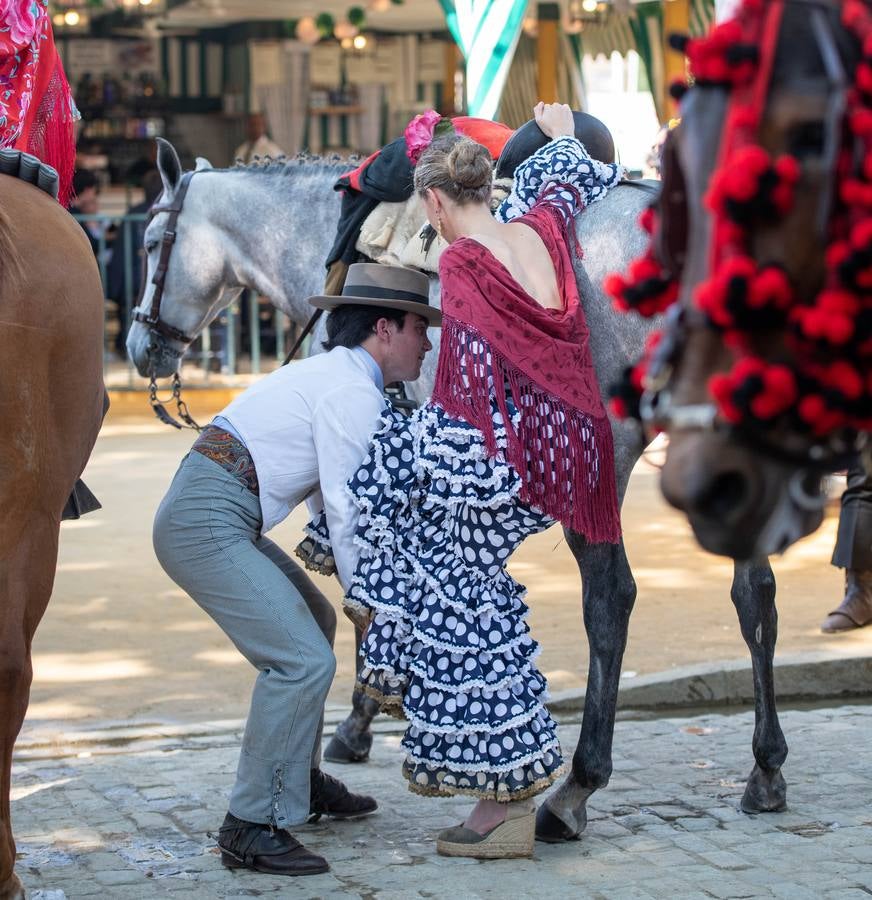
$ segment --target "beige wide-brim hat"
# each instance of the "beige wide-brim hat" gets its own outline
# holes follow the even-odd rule
[[[426,275],[410,268],[372,263],[356,263],[350,264],[341,295],[316,295],[307,299],[313,307],[329,311],[344,305],[356,305],[396,309],[414,313],[425,318],[430,326],[440,326],[442,318],[441,311],[429,303],[429,281]]]

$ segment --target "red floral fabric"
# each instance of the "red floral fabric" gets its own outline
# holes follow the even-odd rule
[[[66,206],[70,197],[75,156],[74,122],[79,118],[53,38],[46,0],[0,0],[0,138],[0,147],[18,149],[32,154],[58,171],[60,181],[59,200]]]

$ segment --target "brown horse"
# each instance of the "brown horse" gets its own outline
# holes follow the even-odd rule
[[[0,470],[0,763],[0,900],[24,897],[23,887],[14,872],[15,849],[10,818],[10,788],[13,745],[24,720],[32,675],[31,642],[51,594],[55,574],[60,521],[66,502],[87,461],[100,428],[105,393],[102,376],[103,293],[96,261],[82,229],[56,201],[33,185],[6,175],[0,177]]]
[[[805,353],[819,352],[796,338],[796,314],[813,308],[823,289],[830,287],[827,245],[839,231],[832,224],[845,220],[838,178],[853,154],[844,114],[860,53],[859,41],[840,16],[850,5],[858,16],[869,15],[869,2],[835,3],[828,0],[775,0],[770,4],[745,3],[770,18],[768,67],[764,46],[736,42],[726,56],[733,65],[756,58],[756,98],[761,110],[752,143],[771,160],[788,160],[793,174],[783,175],[772,166],[749,201],[750,173],[733,164],[742,157],[735,150],[725,155],[729,123],[749,114],[742,87],[701,78],[681,100],[681,122],[664,153],[664,184],[653,248],[662,265],[678,282],[678,301],[648,371],[641,417],[669,433],[670,443],[660,485],[667,500],[685,513],[704,548],[741,560],[758,559],[782,550],[818,526],[822,518],[820,472],[844,466],[854,449],[851,429],[831,429],[822,437],[800,401],[808,394]],[[753,280],[764,272],[790,296],[786,310],[773,291],[772,306]],[[781,210],[766,192],[780,181],[792,183],[792,200]],[[726,276],[723,261],[739,258],[755,274]],[[775,369],[793,382],[779,395],[769,374]],[[709,387],[727,384],[729,407]],[[721,218],[732,230],[719,231],[718,191],[723,200]],[[736,356],[746,356],[755,362],[740,368]],[[719,247],[727,248],[717,270]],[[845,360],[844,354],[836,351],[830,360]]]

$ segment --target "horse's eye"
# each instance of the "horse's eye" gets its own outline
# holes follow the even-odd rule
[[[789,153],[798,158],[820,157],[824,154],[825,140],[825,124],[821,121],[807,121],[795,124],[788,130],[787,139],[787,145]]]
[[[145,245],[145,249],[146,253],[150,253],[156,249],[158,245],[158,241],[148,241]]]

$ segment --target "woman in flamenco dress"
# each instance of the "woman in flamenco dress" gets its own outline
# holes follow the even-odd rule
[[[408,419],[387,413],[373,439],[369,455],[349,486],[362,513],[356,539],[362,555],[344,606],[351,617],[369,622],[362,649],[361,687],[388,712],[408,720],[403,771],[411,790],[426,796],[470,795],[479,801],[463,824],[440,833],[436,847],[441,854],[487,858],[533,855],[535,807],[531,799],[555,781],[563,766],[555,725],[546,708],[546,682],[534,663],[538,648],[526,625],[525,589],[506,572],[507,559],[524,538],[558,521],[594,542],[616,542],[620,535],[610,426],[597,386],[573,268],[574,214],[620,180],[620,167],[593,161],[576,138],[569,106],[539,103],[533,112],[550,142],[519,167],[512,191],[493,216],[490,209],[492,164],[488,150],[465,137],[438,138],[420,155],[415,171],[415,186],[431,223],[448,243],[439,260],[444,325],[433,398]]]

